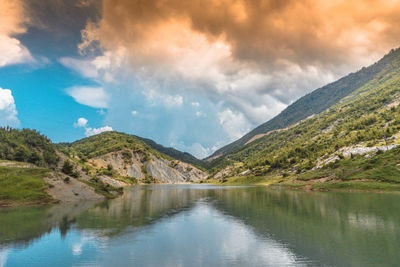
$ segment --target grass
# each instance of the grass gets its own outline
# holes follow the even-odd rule
[[[34,203],[51,202],[52,200],[51,196],[45,192],[49,185],[42,179],[48,174],[48,169],[34,168],[20,168],[0,167],[0,203],[4,204],[17,203],[24,203],[22,202]]]
[[[320,169],[311,170],[299,175],[290,174],[288,177],[283,177],[277,174],[266,176],[249,176],[233,177],[220,180],[207,180],[207,182],[222,185],[267,185],[278,186],[296,189],[307,189],[327,191],[400,191],[400,148],[396,148],[389,151],[379,153],[373,157],[356,156],[345,158]],[[330,177],[332,179],[324,182],[317,179]]]
[[[352,191],[354,190],[359,191],[357,190],[364,191],[400,191],[400,184],[380,182],[374,181],[351,181],[341,182],[333,181],[335,182],[321,183],[317,183],[312,186],[313,189],[339,190]]]
[[[306,181],[310,180],[323,178],[328,177],[332,174],[332,172],[331,170],[323,169],[317,169],[317,170],[310,172],[309,172],[299,175],[297,179],[300,180]]]
[[[212,179],[208,180],[202,180],[203,183],[209,183],[217,185],[269,185],[269,184],[277,182],[280,178],[277,176],[239,176],[237,177],[231,177],[221,180],[216,180]]]

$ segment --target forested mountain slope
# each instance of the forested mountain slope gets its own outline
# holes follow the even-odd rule
[[[383,70],[377,74],[368,82],[319,115],[310,118],[281,131],[275,131],[252,142],[238,147],[223,159],[214,162],[214,172],[219,172],[216,177],[226,177],[238,175],[255,175],[282,179],[281,182],[291,178],[298,180],[317,179],[323,178],[335,180],[368,179],[381,182],[385,181],[397,184],[400,180],[400,151],[399,146],[400,114],[400,53],[397,49],[384,58],[391,60]]]
[[[148,139],[144,140],[135,136],[116,132],[108,132],[86,138],[72,143],[54,144],[46,137],[34,130],[25,129],[21,130],[8,128],[0,128],[0,206],[21,203],[35,204],[52,202],[57,200],[65,202],[100,199],[104,197],[114,197],[122,192],[121,187],[138,183],[184,183],[207,178],[207,173],[188,163],[183,162],[173,156],[184,158],[190,161],[195,161],[194,157],[189,154],[163,147]]]
[[[208,158],[208,161],[230,153],[236,148],[243,145],[256,136],[262,134],[275,130],[285,128],[311,116],[322,112],[333,105],[337,104],[342,99],[350,94],[378,77],[383,75],[382,73],[390,72],[399,67],[398,62],[400,55],[400,48],[392,51],[376,63],[368,67],[363,68],[359,71],[348,75],[339,80],[316,90],[304,96],[289,106],[278,115],[272,119],[256,128],[236,141],[216,151],[213,155]]]

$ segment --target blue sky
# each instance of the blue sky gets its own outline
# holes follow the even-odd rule
[[[69,142],[108,130],[121,131],[152,139],[161,144],[189,152],[200,158],[208,156],[218,148],[239,138],[253,128],[273,117],[299,97],[350,72],[375,61],[398,43],[394,20],[397,16],[398,6],[391,4],[384,5],[378,0],[367,2],[382,10],[377,16],[371,8],[355,15],[352,4],[338,1],[328,7],[313,0],[314,9],[307,9],[304,1],[288,1],[288,5],[275,5],[273,0],[267,7],[259,1],[203,0],[214,12],[207,12],[194,1],[186,6],[175,0],[160,1],[94,0],[40,0],[36,1],[18,0],[0,0],[0,126],[37,129],[55,142]],[[353,21],[349,22],[333,15],[334,8],[341,8]],[[307,18],[307,24],[298,24],[298,16]],[[329,25],[325,24],[324,12],[330,15]],[[272,10],[280,15],[278,24]],[[363,7],[364,1],[358,0],[358,7]]]

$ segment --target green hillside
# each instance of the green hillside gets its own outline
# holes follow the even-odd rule
[[[359,71],[348,75],[335,82],[334,82],[316,90],[304,96],[289,106],[278,115],[272,119],[256,128],[236,141],[218,150],[211,156],[209,158],[219,155],[223,155],[231,153],[236,148],[243,145],[252,138],[257,135],[266,133],[270,131],[285,128],[304,119],[315,114],[319,114],[328,108],[336,104],[342,99],[365,85],[373,80],[383,72],[389,72],[396,68],[398,68],[397,61],[400,55],[400,49],[396,49],[391,51],[378,62],[368,67],[363,68]]]
[[[215,173],[230,165],[229,176],[234,176],[246,171],[254,175],[269,177],[282,178],[281,182],[292,178],[303,181],[328,177],[333,180],[350,180],[354,179],[396,183],[400,183],[400,150],[396,148],[385,152],[399,144],[400,115],[400,56],[400,50],[392,52],[384,58],[386,62],[389,57],[392,61],[368,82],[319,115],[312,117],[282,131],[274,132],[246,145],[239,146],[227,156],[213,162],[213,172]],[[370,151],[370,153],[358,153],[358,151]]]
[[[0,159],[14,161],[31,163],[41,167],[54,167],[59,160],[56,154],[56,148],[47,137],[34,130],[24,129],[20,130],[7,127],[5,128],[0,128]]]
[[[79,140],[72,143],[64,143],[58,144],[58,147],[69,154],[75,154],[81,158],[84,157],[91,158],[128,148],[138,152],[148,153],[149,152],[158,157],[163,157],[170,160],[176,159],[199,167],[204,166],[202,161],[197,159],[188,153],[181,152],[172,148],[166,148],[149,139],[147,139],[128,134],[112,131],[114,132],[106,132]]]

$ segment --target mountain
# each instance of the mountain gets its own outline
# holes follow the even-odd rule
[[[78,158],[91,175],[108,173],[103,170],[98,168],[112,168],[115,172],[110,172],[108,176],[113,176],[131,177],[134,179],[152,182],[158,181],[170,183],[174,183],[187,182],[201,179],[207,176],[204,172],[197,167],[183,161],[180,159],[195,158],[189,154],[180,152],[176,150],[167,148],[157,144],[152,140],[140,138],[134,135],[116,132],[105,132],[98,135],[85,138],[69,144],[64,143],[59,145],[60,150],[74,158]],[[171,158],[170,154],[176,156]],[[149,142],[152,146],[148,145]]]
[[[254,181],[270,183],[289,184],[293,186],[302,186],[306,183],[311,183],[317,187],[326,187],[328,180],[332,186],[341,187],[349,187],[382,188],[387,187],[400,189],[400,72],[400,49],[392,51],[377,63],[318,90],[301,99],[295,103],[311,103],[303,108],[308,108],[314,111],[303,111],[298,104],[289,107],[276,118],[257,128],[266,130],[265,126],[276,127],[278,117],[284,122],[279,126],[284,128],[270,130],[252,141],[238,145],[226,155],[211,162],[215,178],[222,179],[226,177],[238,176],[244,181],[251,176]],[[330,103],[335,103],[315,116],[308,116],[315,113],[315,104],[307,101],[321,101],[320,96],[325,90],[327,101],[321,106],[326,107]],[[339,92],[343,97],[337,101]],[[340,83],[349,87],[340,87]],[[329,96],[328,89],[334,95]],[[360,78],[362,82],[357,81],[356,77]]]
[[[45,203],[59,201],[98,199],[105,197],[112,198],[122,193],[120,188],[131,184],[142,183],[184,183],[208,178],[206,172],[184,161],[195,162],[195,158],[189,154],[180,152],[170,148],[165,148],[148,139],[143,139],[133,135],[115,132],[107,132],[70,143],[53,144],[51,140],[34,130],[24,129],[20,130],[8,128],[0,128],[0,206],[18,203]]]
[[[161,145],[157,143],[150,139],[139,137],[137,137],[149,146],[154,149],[160,152],[173,158],[189,164],[191,164],[199,168],[204,169],[207,167],[207,162],[202,160],[198,159],[189,153],[187,152],[182,152],[173,148],[169,147],[168,148]]]
[[[231,152],[236,148],[269,132],[274,130],[283,129],[316,114],[319,114],[337,103],[342,99],[368,83],[377,77],[380,73],[391,70],[394,66],[392,66],[394,60],[398,58],[400,54],[400,49],[392,50],[380,60],[371,66],[362,68],[360,71],[348,75],[334,82],[320,88],[302,97],[290,105],[277,116],[265,123],[257,127],[239,139],[230,144],[221,148],[208,157],[206,161],[211,161]]]

